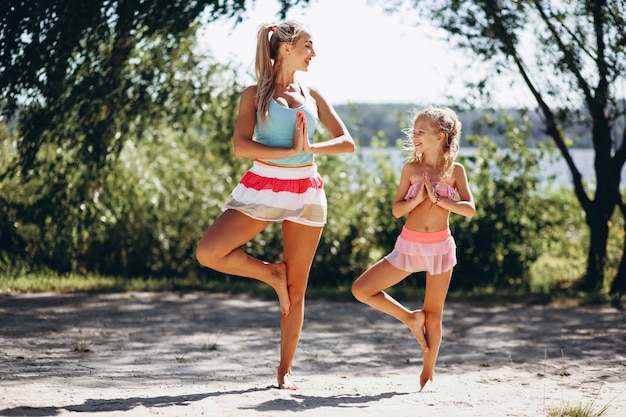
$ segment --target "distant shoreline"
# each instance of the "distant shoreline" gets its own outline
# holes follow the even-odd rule
[[[402,127],[408,125],[411,109],[421,108],[426,106],[409,103],[351,103],[347,104],[334,105],[335,110],[345,123],[348,129],[352,134],[364,146],[370,146],[373,137],[386,138],[390,143],[394,143],[398,138],[404,138]],[[493,119],[509,114],[513,119],[513,125],[529,127],[527,143],[530,148],[539,143],[549,143],[552,139],[544,132],[544,124],[538,111],[531,109],[527,111],[528,123],[520,114],[520,108],[503,108],[494,110],[486,109],[456,110],[463,127],[461,137],[461,147],[467,145],[467,136],[477,134],[487,136],[492,140],[502,146],[504,142],[504,137],[500,130],[503,124],[489,125],[483,120],[487,114]],[[582,126],[565,126],[565,136],[574,143],[573,149],[593,149],[593,141],[590,128]],[[622,133],[618,127],[615,133],[618,137],[622,137]]]
[[[591,183],[595,183],[595,174],[593,156],[595,151],[591,148],[574,148],[570,150],[573,159],[584,178]],[[546,161],[542,164],[542,173],[546,176],[555,175],[555,185],[559,186],[572,187],[571,178],[569,170],[563,158],[558,154],[557,159],[553,164]],[[356,152],[362,152],[366,157],[372,155],[376,152],[386,153],[390,154],[391,160],[398,173],[400,172],[405,160],[401,149],[389,147],[385,148],[359,147]],[[459,155],[469,156],[479,148],[472,147],[460,147]],[[622,170],[622,185],[626,187],[626,166]]]

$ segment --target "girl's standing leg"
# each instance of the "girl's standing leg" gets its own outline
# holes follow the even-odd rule
[[[200,264],[204,266],[226,274],[230,274],[257,279],[270,285],[277,293],[283,315],[289,314],[290,306],[287,284],[286,267],[284,263],[271,264],[252,257],[239,248],[259,233],[267,226],[270,222],[256,220],[235,210],[229,209],[222,213],[204,234],[197,245],[196,256]]]
[[[287,266],[287,279],[290,303],[290,314],[281,320],[280,362],[277,375],[279,388],[286,389],[297,389],[290,378],[291,370],[302,328],[304,315],[304,303],[309,274],[315,253],[322,233],[323,227],[312,227],[288,221],[284,221],[282,226],[283,240],[283,261]]]
[[[425,352],[429,349],[424,336],[424,330],[425,316],[421,310],[410,311],[383,290],[393,286],[411,274],[395,267],[385,259],[381,259],[360,276],[352,285],[352,293],[358,300],[393,317],[407,325],[424,350]]]
[[[423,310],[425,314],[426,339],[430,350],[424,352],[423,369],[420,378],[420,391],[423,389],[427,382],[433,379],[434,368],[442,338],[442,329],[443,307],[448,291],[452,273],[452,269],[441,274],[433,275],[426,273],[426,286]]]

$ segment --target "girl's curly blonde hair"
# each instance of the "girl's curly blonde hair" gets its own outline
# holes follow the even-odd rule
[[[446,140],[442,143],[443,159],[442,169],[439,178],[440,181],[446,181],[451,178],[453,169],[452,167],[457,155],[459,149],[461,129],[462,125],[454,111],[447,107],[437,107],[431,106],[421,110],[412,110],[411,115],[411,128],[402,129],[407,138],[404,149],[412,152],[407,162],[414,162],[419,165],[422,161],[422,153],[416,153],[412,138],[413,136],[413,126],[416,120],[421,119],[426,119],[430,121],[446,135]]]

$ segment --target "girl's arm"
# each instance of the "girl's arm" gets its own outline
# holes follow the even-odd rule
[[[323,97],[317,90],[309,88],[310,93],[317,103],[319,119],[321,123],[333,139],[308,145],[304,143],[304,151],[313,154],[330,154],[354,152],[355,148],[354,141],[343,122],[337,114],[334,109]]]
[[[411,171],[409,164],[405,164],[402,171],[398,188],[392,208],[392,213],[394,217],[399,218],[409,213],[428,197],[427,196],[424,187],[420,187],[420,190],[414,198],[407,200],[404,199],[411,184],[410,178],[412,169]]]
[[[454,177],[455,185],[458,191],[459,200],[456,200],[444,198],[437,198],[437,195],[429,193],[429,197],[433,203],[446,210],[472,219],[476,211],[472,193],[470,189],[466,173],[462,164],[454,162]]]
[[[281,147],[275,147],[264,145],[253,140],[254,130],[256,122],[256,104],[255,100],[256,92],[256,86],[249,86],[244,91],[241,96],[238,115],[234,130],[234,135],[233,139],[235,155],[240,158],[260,158],[264,159],[289,157],[300,154],[303,149],[303,139],[297,140],[296,135],[298,135],[298,127],[302,127],[299,134],[303,136],[306,132],[301,125],[297,124],[294,134],[294,143],[291,148]]]

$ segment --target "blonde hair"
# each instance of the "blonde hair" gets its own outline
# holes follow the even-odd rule
[[[446,181],[451,178],[453,170],[453,164],[456,158],[460,144],[460,137],[462,125],[454,111],[447,107],[435,107],[431,106],[422,110],[412,110],[411,127],[403,130],[407,137],[405,149],[411,151],[411,156],[408,161],[417,163],[418,165],[422,163],[422,153],[417,153],[412,140],[413,134],[413,126],[416,120],[420,119],[424,119],[428,120],[442,132],[446,135],[446,140],[442,143],[443,161],[443,165],[439,177],[439,181]]]
[[[262,24],[257,33],[257,43],[255,63],[255,68],[257,84],[256,106],[262,122],[268,119],[269,103],[275,91],[274,65],[278,58],[279,49],[281,44],[285,43],[293,45],[304,32],[306,32],[306,28],[303,24],[296,21],[286,21],[276,25]]]

